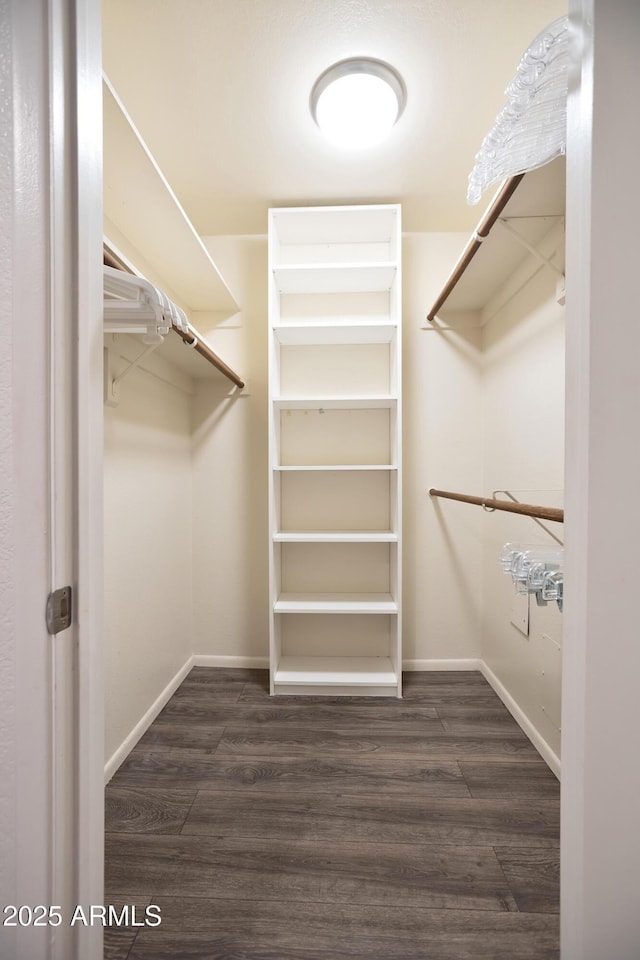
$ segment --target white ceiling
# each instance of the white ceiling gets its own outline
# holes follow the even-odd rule
[[[476,151],[505,101],[503,92],[528,44],[545,25],[566,12],[566,0],[104,0],[104,70],[200,235],[265,234],[268,206],[351,202],[402,202],[405,231],[466,230],[476,224],[482,209],[466,204],[466,182]],[[307,102],[315,78],[334,61],[361,54],[386,60],[402,73],[409,93],[406,110],[386,143],[363,153],[344,153],[324,142],[310,115]]]

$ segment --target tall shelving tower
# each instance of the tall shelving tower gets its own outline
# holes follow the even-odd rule
[[[307,694],[401,696],[401,212],[398,204],[276,209],[269,210],[269,360],[270,666],[272,694]]]

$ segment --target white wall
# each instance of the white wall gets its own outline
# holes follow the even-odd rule
[[[226,379],[196,381],[193,409],[192,453],[194,478],[193,524],[194,616],[193,649],[195,656],[237,657],[268,658],[267,340],[266,284],[267,280],[266,237],[216,237],[203,239],[241,308],[238,314],[214,328],[207,328],[205,317],[193,320],[219,354],[246,380],[247,388],[238,393]]]
[[[467,239],[461,234],[413,235],[403,238],[403,352],[404,480],[403,648],[405,661],[442,660],[479,657],[482,588],[481,565],[481,513],[476,509],[429,497],[429,487],[472,493],[479,490],[482,482],[481,379],[481,330],[462,320],[450,329],[440,330],[426,323],[424,317]]]
[[[480,575],[480,518],[473,511],[448,525],[426,491],[431,484],[467,486],[470,478],[480,484],[481,468],[478,391],[480,382],[479,331],[470,329],[440,334],[420,330],[425,309],[464,240],[460,235],[407,236],[403,243],[404,304],[404,443],[405,447],[404,658],[409,661],[473,658],[479,655]],[[194,584],[196,588],[194,643],[195,655],[266,657],[268,652],[267,423],[266,241],[262,238],[206,238],[206,243],[242,308],[240,315],[214,332],[226,356],[237,358],[236,366],[250,377],[250,397],[222,400],[215,385],[198,384],[194,407]]]
[[[564,308],[556,302],[556,276],[531,258],[526,284],[494,300],[504,305],[483,325],[480,314],[454,315],[423,330],[423,317],[468,239],[456,234],[407,236],[404,242],[405,450],[405,659],[419,661],[478,658],[484,661],[525,726],[555,770],[559,769],[560,736],[562,615],[555,604],[538,608],[534,598],[529,604],[529,633],[525,636],[511,623],[514,589],[497,560],[505,541],[560,546],[531,519],[503,513],[488,514],[473,506],[427,497],[429,486],[479,496],[506,489],[522,501],[562,507],[564,479]],[[547,256],[562,242],[562,231],[557,230],[545,240]],[[548,523],[546,528],[562,539],[563,525]]]
[[[530,520],[487,514],[473,507],[428,497],[430,486],[476,494],[507,487],[519,498],[561,503],[563,444],[563,350],[562,309],[554,302],[554,277],[543,270],[482,329],[476,317],[459,318],[448,328],[426,325],[424,316],[467,238],[457,234],[408,235],[403,239],[404,309],[404,661],[411,666],[441,666],[443,661],[484,659],[554,751],[558,751],[560,614],[551,609],[531,609],[532,632],[527,640],[510,624],[512,586],[495,559],[504,540],[546,541],[546,535]],[[111,611],[110,637],[130,637],[129,617],[143,640],[134,650],[127,641],[113,639],[108,674],[108,710],[119,718],[109,741],[114,749],[136,720],[190,653],[231,664],[236,657],[264,663],[268,650],[266,239],[208,237],[206,243],[242,310],[218,326],[202,314],[193,319],[217,351],[248,380],[248,389],[239,393],[221,378],[194,381],[189,422],[189,399],[164,386],[139,372],[123,383],[121,408],[107,411],[108,515],[116,519],[130,511],[137,532],[153,526],[153,516],[133,511],[130,488],[159,473],[166,457],[172,462],[172,473],[162,475],[167,503],[190,472],[193,485],[192,515],[185,504],[180,514],[165,513],[166,534],[185,556],[192,547],[192,609],[180,612],[181,632],[153,609],[155,573],[145,594],[150,602],[144,616],[125,569],[111,561],[109,590],[128,598],[120,612]],[[139,538],[111,528],[107,523],[108,556],[130,555]],[[181,419],[170,437],[165,409]],[[136,567],[144,564],[140,540]],[[155,667],[148,673],[151,650]],[[185,629],[192,614],[192,634]]]
[[[218,315],[191,312],[192,322],[224,360],[252,384],[241,393],[202,360],[190,368],[202,372],[202,379],[193,378],[171,362],[175,344],[162,345],[120,383],[118,406],[105,406],[105,754],[110,774],[145,727],[138,727],[194,653],[212,656],[266,656],[266,421],[264,417],[266,362],[263,368],[260,335],[266,345],[261,292],[266,282],[266,247],[262,241],[219,243],[214,254],[226,274],[249,293],[244,313],[220,323]],[[111,349],[114,376],[146,348],[137,337],[109,335],[104,341]]]
[[[479,488],[482,478],[480,414],[480,330],[468,327],[441,333],[420,329],[427,309],[466,238],[455,235],[409,235],[403,239],[404,381],[404,659],[410,661],[478,658],[481,602],[481,516],[471,509],[452,519],[426,493],[430,485]],[[267,658],[268,644],[267,393],[266,238],[208,238],[204,241],[240,305],[241,313],[208,333],[213,346],[249,380],[248,397],[229,397],[227,387],[202,381],[196,384],[193,426],[194,513],[194,654],[202,656]]]
[[[159,376],[135,368],[120,385],[118,407],[105,406],[104,493],[105,544],[105,756],[108,762],[191,655],[193,618],[192,555],[191,380],[173,366],[166,363],[157,351],[144,361],[144,366]],[[112,351],[116,375],[124,369],[123,355],[133,360],[145,347],[139,340],[125,335],[105,337]]]
[[[535,487],[550,503],[562,495],[562,310],[553,302],[554,280],[540,273],[483,332],[476,319],[460,320],[450,329],[425,328],[424,315],[467,238],[458,234],[408,235],[403,240],[404,307],[404,660],[410,664],[485,657],[512,694],[530,713],[529,698],[539,706],[540,669],[545,669],[550,692],[543,704],[552,721],[539,710],[535,717],[552,741],[559,710],[557,673],[552,670],[560,636],[559,614],[550,609],[532,611],[532,639],[511,643],[510,582],[503,580],[494,556],[505,535],[546,540],[533,522],[487,515],[472,507],[429,498],[429,486],[474,493],[507,486],[518,496]],[[194,480],[194,653],[208,657],[267,657],[267,530],[266,349],[266,247],[264,238],[207,238],[206,243],[241,306],[241,313],[208,334],[218,350],[249,379],[249,396],[234,398],[223,384],[202,381],[196,384],[192,441]],[[512,441],[522,435],[519,417],[513,418],[502,402],[502,390],[517,391],[524,404],[540,385],[541,370],[547,385],[538,423],[530,427],[521,448]],[[543,632],[552,638],[546,661],[539,641]],[[484,609],[488,611],[486,647],[482,643]],[[483,592],[491,593],[489,604],[483,605]]]
[[[483,376],[482,389],[484,437],[482,494],[506,489],[520,501],[563,507],[564,467],[564,309],[555,299],[555,275],[547,268],[540,267],[531,280],[483,327]],[[554,602],[540,608],[533,597],[528,598],[529,622],[527,635],[511,623],[515,592],[510,576],[504,574],[497,560],[504,542],[529,543],[560,549],[561,545],[531,518],[498,512],[482,515],[483,571],[482,658],[557,758],[560,752],[561,660],[562,616]],[[545,522],[545,528],[561,539],[564,535],[562,524]]]

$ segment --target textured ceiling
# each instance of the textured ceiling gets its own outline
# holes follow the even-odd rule
[[[476,151],[505,101],[504,88],[513,75],[523,50],[546,24],[566,12],[565,0],[104,0],[104,69],[200,235],[265,233],[268,206],[352,202],[402,202],[404,230],[467,230],[478,221],[481,210],[466,204],[466,182]],[[403,74],[408,93],[407,107],[388,141],[364,153],[344,153],[324,142],[308,111],[309,92],[316,78],[332,62],[355,55],[370,55],[390,62]]]

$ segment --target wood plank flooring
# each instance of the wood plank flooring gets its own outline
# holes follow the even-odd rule
[[[405,673],[403,699],[287,697],[269,698],[267,671],[195,667],[106,788],[106,899],[116,906],[135,905],[138,925],[106,929],[105,960],[445,960],[556,960],[559,956],[559,784],[480,673]],[[163,922],[156,927],[143,924],[147,904],[159,906]]]

